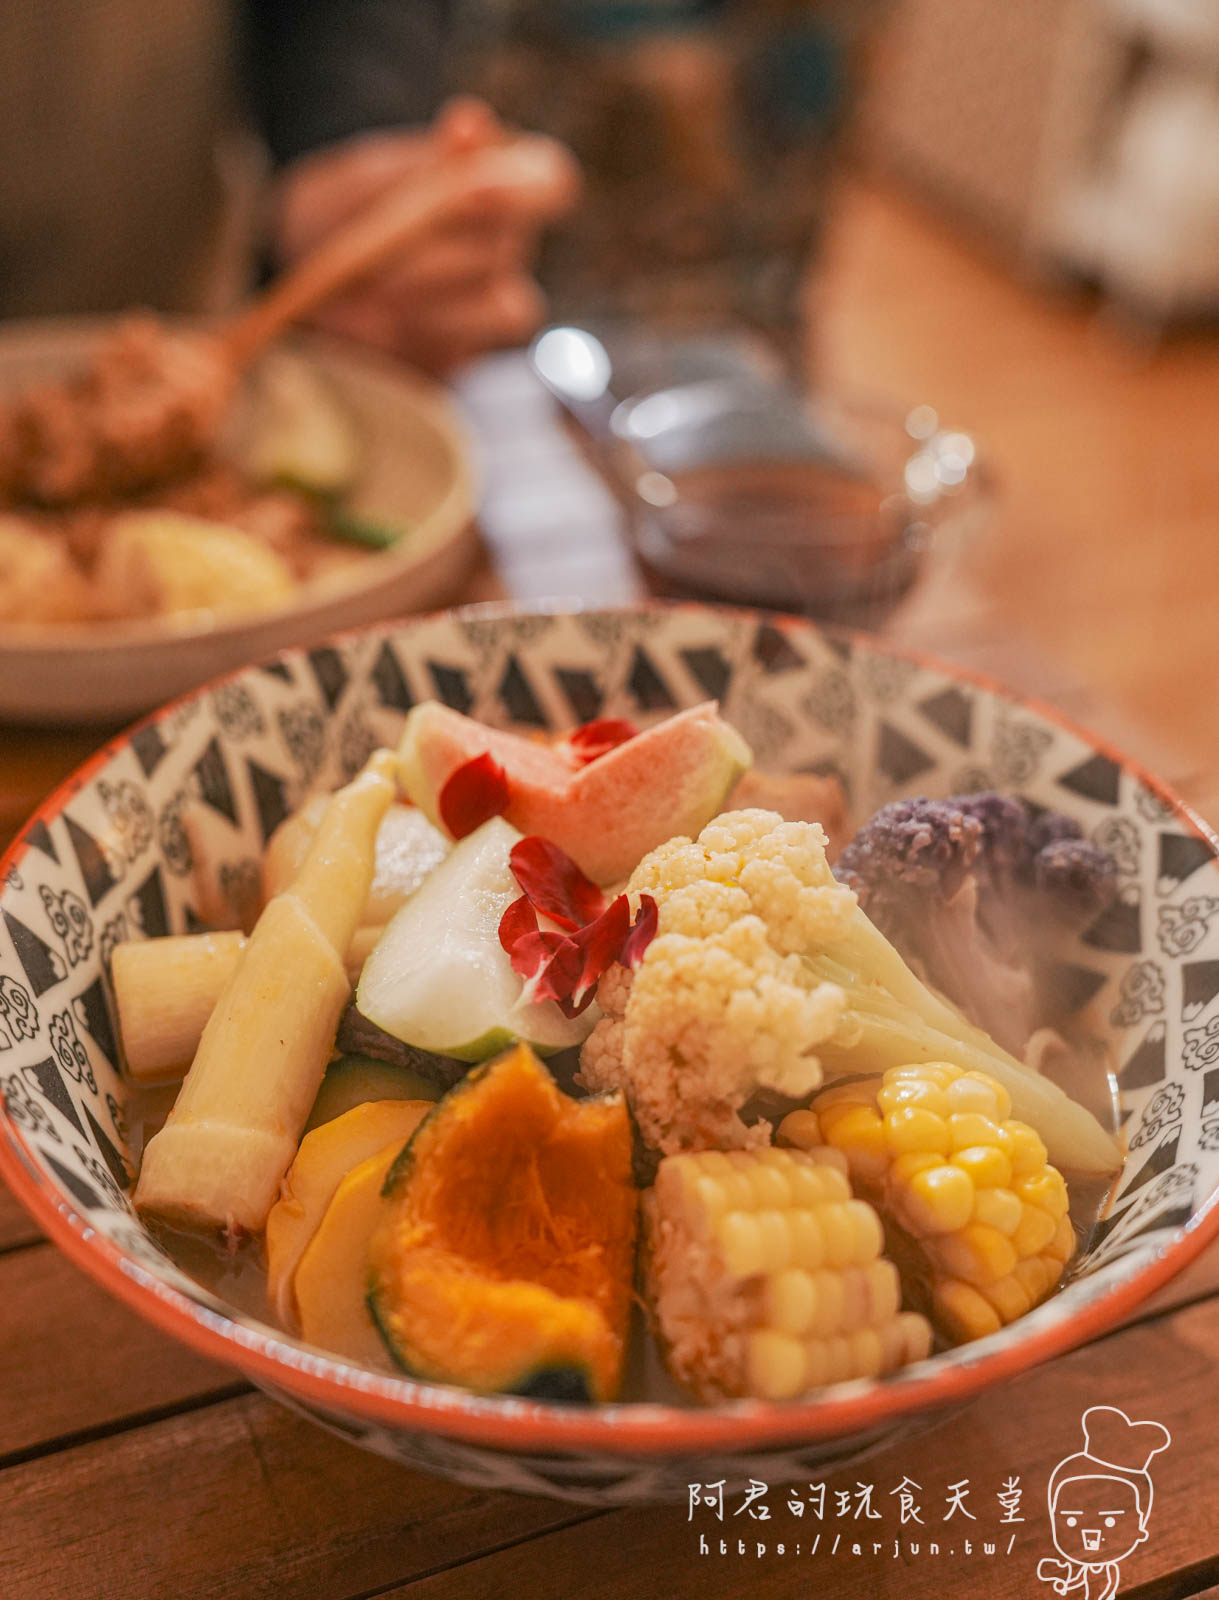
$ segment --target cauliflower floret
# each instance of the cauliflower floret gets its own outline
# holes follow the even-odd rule
[[[604,1015],[582,1050],[581,1081],[592,1090],[624,1089],[645,1143],[665,1153],[691,1149],[741,1147],[768,1141],[768,1123],[747,1127],[737,1113],[759,1088],[796,1098],[809,1094],[822,1080],[816,1047],[837,1031],[847,1000],[840,986],[819,979],[800,952],[841,934],[854,908],[854,894],[835,883],[825,859],[825,835],[817,824],[786,823],[775,813],[751,810],[717,816],[695,840],[676,838],[649,854],[632,875],[627,891],[652,894],[658,904],[658,932],[633,974],[616,967],[602,981],[597,998]]]
[[[657,933],[632,972],[610,968],[597,993],[604,1015],[583,1047],[580,1075],[589,1088],[624,1090],[646,1144],[662,1153],[763,1144],[770,1130],[764,1122],[748,1127],[739,1114],[758,1089],[800,1098],[828,1076],[876,1072],[912,1062],[941,1061],[995,1078],[1010,1092],[1017,1117],[1038,1129],[1055,1165],[1104,1174],[1118,1165],[1118,1148],[1094,1116],[1009,1054],[916,976],[859,907],[854,892],[836,883],[826,865],[825,836],[818,824],[785,822],[774,812],[747,810],[719,815],[698,837],[673,839],[643,860],[627,885],[633,898],[648,892],[658,904]]]

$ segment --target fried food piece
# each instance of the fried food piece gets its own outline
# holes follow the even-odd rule
[[[100,602],[108,615],[119,617],[148,616],[176,616],[203,611],[218,616],[240,616],[268,609],[291,598],[294,588],[293,573],[281,557],[244,531],[227,525],[168,511],[137,511],[116,517],[107,531],[95,573]]]
[[[0,495],[50,506],[131,493],[191,468],[211,443],[232,398],[236,374],[222,342],[203,333],[170,331],[151,315],[126,318],[99,346],[86,369],[68,380],[42,383],[0,406]]]
[[[64,540],[15,516],[0,516],[0,622],[31,622],[46,623],[78,621],[90,615],[91,599],[86,580],[73,564]]]

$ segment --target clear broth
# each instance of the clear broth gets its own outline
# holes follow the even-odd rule
[[[228,1246],[216,1237],[184,1232],[153,1221],[148,1228],[179,1267],[197,1283],[236,1310],[278,1329],[279,1325],[268,1299],[266,1265],[261,1237]],[[1096,1115],[1115,1134],[1120,1122],[1117,1087],[1110,1056],[1099,1038],[1081,1028],[1072,1042],[1076,1047],[1073,1057],[1048,1074]],[[620,1399],[624,1402],[650,1402],[692,1407],[698,1404],[680,1389],[667,1372],[640,1302],[633,1309],[627,1359]],[[1106,1213],[1116,1180],[1068,1176],[1072,1220],[1079,1243],[1079,1255],[1086,1253],[1094,1229]],[[173,1088],[133,1091],[127,1108],[133,1159],[137,1160],[146,1142],[165,1120],[177,1090]],[[386,1374],[401,1375],[388,1356],[382,1369]]]

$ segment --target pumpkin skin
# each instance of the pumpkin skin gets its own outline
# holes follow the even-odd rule
[[[538,1057],[523,1044],[464,1078],[427,1116],[386,1176],[383,1217],[369,1242],[370,1308],[391,1355],[411,1375],[485,1392],[512,1392],[565,1400],[614,1398],[620,1385],[632,1297],[637,1201],[631,1170],[632,1141],[628,1113],[621,1095],[574,1101],[559,1090]]]

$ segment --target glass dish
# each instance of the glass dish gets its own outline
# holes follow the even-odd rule
[[[954,544],[977,528],[988,498],[972,437],[944,427],[928,405],[904,412],[889,404],[816,396],[807,400],[769,382],[739,378],[709,378],[656,391],[619,404],[611,418],[605,461],[627,510],[629,534],[647,581],[656,592],[758,605],[871,628],[884,620],[919,579],[930,551]]]

